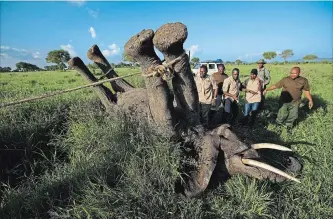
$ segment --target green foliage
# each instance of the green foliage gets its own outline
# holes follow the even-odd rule
[[[278,54],[274,51],[269,51],[271,52],[265,52],[262,54],[264,58],[269,60],[274,59],[277,55]]]
[[[193,57],[191,60],[191,62],[195,63],[195,64],[199,62],[201,60],[197,57]]]
[[[295,54],[293,54],[293,50],[289,49],[287,49],[283,51],[280,55],[284,60],[284,64],[288,63],[286,62],[287,58],[291,57]]]
[[[10,72],[11,70],[11,68],[9,67],[1,67],[0,65],[0,72]]]
[[[25,71],[23,72],[30,71],[35,71],[42,70],[39,67],[33,64],[24,62],[20,62],[16,63],[16,68],[20,71]]]
[[[329,64],[329,61],[327,60],[322,60],[321,63],[324,64]]]
[[[303,60],[314,60],[318,58],[317,56],[313,54],[308,54],[310,55],[305,55],[303,58]]]
[[[254,142],[283,142],[304,159],[304,168],[300,176],[301,184],[291,182],[277,183],[256,180],[242,175],[235,176],[215,188],[208,189],[204,194],[195,198],[186,198],[174,193],[175,181],[179,179],[179,165],[181,145],[171,143],[157,135],[142,122],[131,122],[119,115],[114,113],[107,115],[100,109],[97,95],[90,88],[12,107],[0,108],[0,133],[1,173],[0,218],[155,218],[185,219],[218,218],[313,218],[324,219],[333,217],[333,198],[332,194],[333,164],[332,148],[333,140],[333,103],[332,84],[326,82],[332,80],[331,65],[310,64],[304,65],[300,64],[304,77],[309,78],[315,106],[311,111],[305,107],[300,109],[300,120],[290,136],[284,128],[278,127],[272,122],[274,118],[258,115],[258,122],[252,132],[244,131],[244,139],[254,139]],[[84,80],[73,71],[65,72],[40,72],[32,74],[4,73],[0,75],[0,91],[3,103],[57,90],[85,84]],[[272,84],[287,75],[293,65],[271,65]],[[266,98],[266,106],[273,113],[277,113],[279,89],[268,94]],[[239,65],[242,80],[248,77],[248,72],[257,65]],[[127,79],[137,87],[145,85],[140,76]],[[123,75],[135,69],[115,69],[119,75]],[[227,64],[225,71],[229,72],[236,66]],[[242,108],[244,104],[244,93],[240,98]]]
[[[238,59],[234,62],[238,65],[242,64],[242,61]]]
[[[58,50],[53,50],[48,53],[46,58],[46,62],[49,63],[54,63],[58,65],[60,70],[62,70],[67,66],[64,63],[66,62],[67,63],[70,59],[71,58],[69,52],[62,49]]]

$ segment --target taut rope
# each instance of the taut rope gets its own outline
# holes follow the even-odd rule
[[[107,79],[89,84],[73,88],[62,90],[47,94],[44,94],[39,96],[27,98],[20,100],[7,103],[0,104],[0,108],[19,104],[36,100],[43,99],[49,97],[55,96],[61,94],[78,90],[85,88],[94,86],[102,84],[106,82],[114,81],[117,80],[128,77],[141,74],[142,73],[134,73],[132,74],[126,75],[124,76]]]

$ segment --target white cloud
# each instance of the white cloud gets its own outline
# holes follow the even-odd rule
[[[32,54],[33,58],[37,59],[40,58],[40,52],[38,51],[33,53]]]
[[[77,56],[77,55],[76,51],[75,51],[73,46],[70,44],[66,44],[68,45],[63,45],[59,46],[62,47],[60,48],[66,51],[68,51],[72,58],[73,57]]]
[[[187,52],[190,51],[190,56],[193,57],[194,57],[194,54],[200,51],[199,45],[192,45],[188,50]]]
[[[8,54],[4,53],[0,53],[0,58],[3,59],[9,58]]]
[[[96,33],[93,27],[90,27],[89,30],[90,33],[92,38],[95,38],[96,37]]]
[[[0,53],[2,54],[1,57],[4,58],[11,58],[11,57],[19,59],[32,59],[30,58],[38,59],[40,58],[40,54],[39,51],[32,52],[22,48],[18,48],[6,46],[2,46],[0,47],[2,51],[5,50],[6,50],[6,53]]]
[[[1,46],[1,48],[0,46],[1,50],[7,50],[11,48],[8,46]]]
[[[86,0],[69,0],[67,1],[78,6],[83,6],[84,5]]]
[[[113,44],[108,46],[108,49],[103,50],[102,52],[104,56],[109,57],[107,56],[118,55],[120,53],[120,49],[114,42]]]
[[[98,11],[93,10],[89,8],[87,8],[88,12],[89,15],[96,19],[97,18],[99,14]]]

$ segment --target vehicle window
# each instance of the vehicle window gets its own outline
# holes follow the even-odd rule
[[[211,69],[215,69],[215,64],[209,64],[208,68]]]

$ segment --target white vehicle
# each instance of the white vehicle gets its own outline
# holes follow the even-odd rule
[[[199,71],[200,66],[205,65],[207,66],[208,71],[207,73],[209,76],[218,71],[218,69],[217,65],[219,64],[223,64],[223,61],[219,59],[217,60],[211,60],[203,61],[195,65],[194,68],[191,69],[194,74],[198,73]]]

